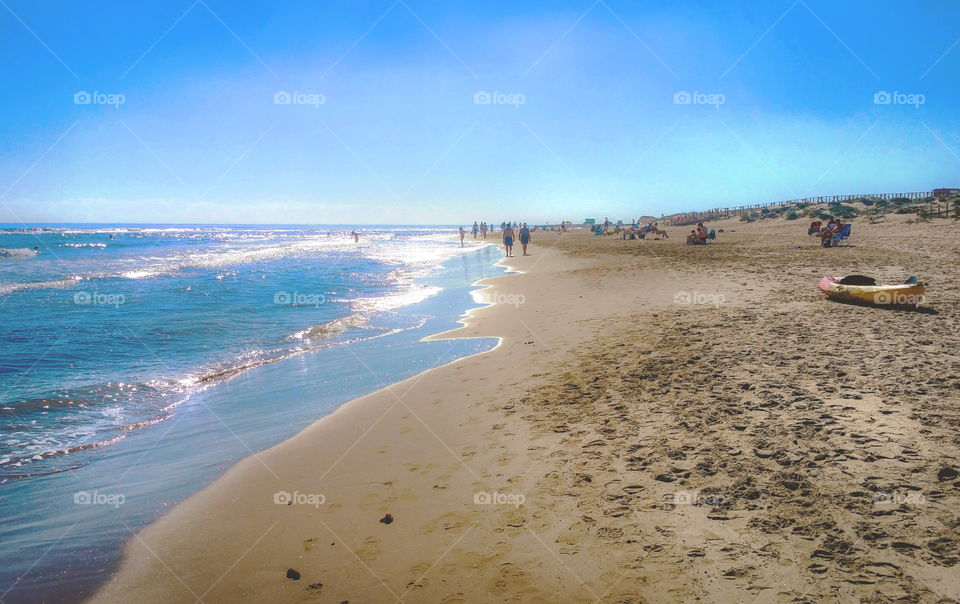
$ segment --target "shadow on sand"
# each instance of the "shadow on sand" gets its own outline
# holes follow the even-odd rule
[[[937,310],[929,307],[907,305],[885,304],[873,304],[865,302],[860,302],[830,298],[828,296],[827,300],[832,303],[858,307],[870,308],[891,311],[908,312],[921,314],[936,315],[940,314]]]

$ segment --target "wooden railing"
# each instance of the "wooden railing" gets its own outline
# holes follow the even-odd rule
[[[811,197],[760,204],[752,204],[712,209],[704,211],[682,213],[669,216],[670,219],[679,218],[673,221],[677,224],[690,224],[702,220],[708,220],[731,214],[737,214],[745,212],[802,204],[810,204],[833,203],[845,201],[857,200],[865,198],[873,200],[886,200],[898,198],[905,198],[913,200],[918,200],[932,197],[932,191],[922,192],[840,195]]]
[[[950,218],[951,214],[955,219],[960,218],[960,200],[950,202],[948,201],[939,200],[931,202],[925,206],[916,207],[917,216],[922,219],[941,218]]]

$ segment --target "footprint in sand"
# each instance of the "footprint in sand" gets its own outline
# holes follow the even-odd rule
[[[376,538],[371,536],[364,539],[360,547],[355,548],[354,552],[358,558],[366,562],[370,562],[376,559],[382,553],[379,540]]]

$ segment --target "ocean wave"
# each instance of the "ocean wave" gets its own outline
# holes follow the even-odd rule
[[[32,455],[21,457],[12,456],[0,459],[0,467],[21,467],[24,462],[35,461],[57,457],[107,446],[115,443],[126,438],[126,434],[121,434],[105,440],[37,453]],[[25,478],[53,474],[77,468],[81,466],[73,466],[52,471],[48,470],[34,473],[1,474],[2,478]]]
[[[378,297],[358,298],[350,300],[351,307],[359,313],[366,314],[391,311],[419,303],[440,292],[442,288],[434,286],[416,285],[409,285],[401,292]]]
[[[127,271],[120,274],[121,277],[128,279],[140,279],[147,278],[159,275],[160,273],[156,271],[144,270],[134,270],[132,271]]]
[[[10,472],[14,468],[20,468],[30,463],[101,448],[121,441],[131,432],[161,423],[175,416],[175,409],[188,402],[192,396],[214,385],[228,381],[251,369],[322,349],[376,339],[422,327],[427,320],[423,317],[416,324],[400,328],[386,329],[373,335],[330,341],[328,336],[322,343],[310,342],[318,338],[301,337],[305,344],[286,349],[268,351],[256,350],[243,354],[229,362],[202,370],[179,380],[153,380],[145,384],[118,384],[129,392],[160,394],[162,399],[169,394],[178,394],[175,401],[152,411],[148,409],[132,410],[117,406],[117,401],[112,399],[113,406],[100,410],[101,418],[121,417],[123,410],[129,414],[139,413],[144,417],[131,421],[115,423],[97,428],[103,434],[90,442],[70,444],[55,441],[56,435],[51,435],[45,427],[30,423],[10,425],[5,429],[9,433],[4,440],[4,450],[0,452],[0,471],[5,470],[0,479],[26,478],[64,471],[46,466],[27,472]],[[18,415],[29,416],[31,412],[47,414],[78,406],[91,410],[96,406],[93,398],[75,396],[68,398],[46,398],[18,402],[15,407],[6,406],[1,409]],[[331,324],[354,326],[361,318],[347,317],[304,330],[308,332],[314,329],[329,336],[344,332]],[[18,432],[29,432],[27,441],[16,442],[14,438]],[[82,433],[89,436],[94,434],[94,428],[88,426]],[[111,383],[94,389],[102,390]],[[11,446],[22,449],[15,452]],[[74,464],[70,469],[82,467]]]
[[[353,254],[390,265],[398,265],[416,273],[399,280],[406,283],[412,277],[423,277],[436,269],[446,260],[458,254],[469,252],[487,244],[482,242],[469,242],[464,248],[454,245],[443,245],[450,237],[449,231],[411,236],[403,240],[394,232],[378,232],[362,233],[360,245],[353,242],[346,231],[319,230],[294,231],[300,234],[295,241],[281,238],[268,244],[246,242],[242,244],[227,245],[227,249],[215,249],[166,255],[157,254],[157,250],[144,250],[150,254],[135,258],[114,259],[113,267],[109,256],[97,260],[100,271],[78,271],[78,275],[69,279],[108,279],[112,278],[143,279],[175,275],[186,269],[216,269],[294,257],[311,257],[329,254]],[[239,233],[222,228],[143,228],[129,231],[139,235],[148,234],[189,233],[200,231],[234,237]],[[62,287],[70,281],[66,278],[39,282],[0,285],[0,294],[26,288]],[[0,249],[0,258],[26,258],[37,255],[29,248]],[[108,244],[100,242],[71,242],[58,245],[67,247],[105,249]],[[242,233],[241,236],[254,235],[259,239],[264,235],[277,235],[277,229],[266,229],[261,233]],[[61,234],[80,233],[89,235],[89,231],[75,230],[53,231]],[[120,233],[121,229],[94,229],[96,233]],[[128,268],[117,264],[131,262],[135,265]],[[216,243],[225,245],[220,239]]]
[[[314,325],[294,333],[287,339],[304,340],[312,340],[326,338],[334,335],[343,333],[352,328],[365,326],[366,318],[359,314],[355,314],[350,316],[338,318],[322,324]]]

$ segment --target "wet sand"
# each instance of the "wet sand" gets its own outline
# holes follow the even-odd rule
[[[471,312],[463,328],[437,337],[500,336],[496,350],[450,363],[350,403],[283,444],[248,458],[129,541],[119,574],[95,596],[94,601],[179,601],[672,602],[956,601],[960,596],[958,529],[960,448],[960,273],[954,221],[907,225],[905,216],[892,216],[877,224],[856,220],[850,248],[822,249],[805,236],[805,221],[726,222],[715,246],[683,246],[683,228],[671,229],[668,241],[624,241],[577,231],[563,236],[536,232],[530,255],[503,262],[520,273],[490,280],[478,295],[497,303]],[[820,275],[863,273],[894,283],[914,274],[929,283],[928,300],[918,312],[826,302],[815,286]]]

